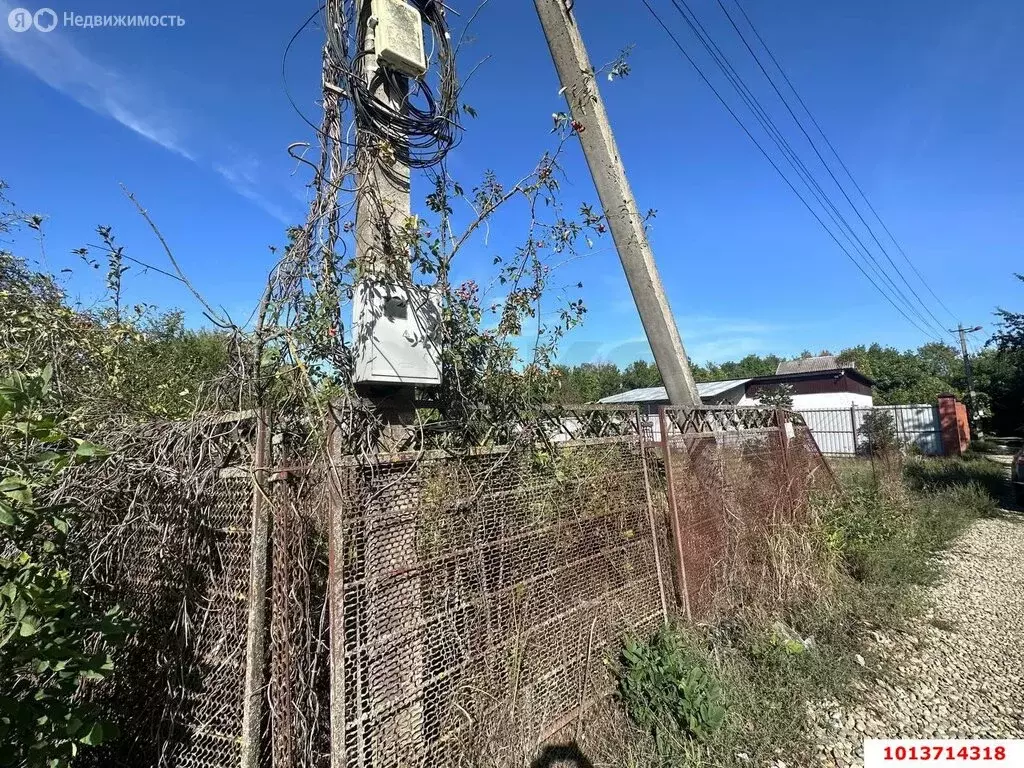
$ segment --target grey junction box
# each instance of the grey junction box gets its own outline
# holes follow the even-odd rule
[[[409,283],[399,284],[364,278],[356,283],[353,294],[353,325],[355,356],[354,384],[378,384],[434,386],[441,384],[440,347],[441,315],[439,294],[436,290]]]
[[[372,14],[376,20],[376,26],[374,31],[375,43],[375,53],[380,61],[397,71],[412,77],[421,77],[427,71],[421,15],[418,10],[403,0],[372,0]]]

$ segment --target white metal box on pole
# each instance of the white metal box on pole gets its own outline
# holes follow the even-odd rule
[[[441,384],[440,345],[441,315],[439,293],[435,290],[412,284],[396,284],[365,278],[356,283],[353,294],[353,324],[355,359],[354,383],[435,386]]]

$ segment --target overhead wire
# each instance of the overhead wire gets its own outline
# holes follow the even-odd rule
[[[839,209],[783,134],[760,102],[685,0],[671,0],[674,6],[747,106],[790,164],[802,179],[850,244],[869,261],[872,271],[885,282],[904,307],[926,326],[931,326],[933,338],[936,330],[941,337],[943,327],[935,318],[930,322],[899,287],[871,251],[843,213]],[[684,5],[689,17],[683,9]]]
[[[350,59],[338,59],[348,63],[342,68],[349,95],[355,107],[358,124],[369,136],[387,144],[402,164],[415,169],[425,169],[440,163],[461,137],[458,100],[459,88],[455,65],[455,58],[442,4],[433,0],[421,0],[417,5],[424,23],[430,30],[438,62],[437,95],[424,77],[410,78],[397,72],[380,60],[369,81],[362,63],[365,57],[374,55],[372,51],[360,50]],[[399,103],[377,96],[382,91],[386,94],[405,94]],[[328,46],[337,42],[328,34]]]
[[[876,234],[833,171],[802,121],[795,112],[789,102],[732,16],[722,0],[716,0],[726,17],[793,120],[797,125],[831,178],[896,273],[917,301],[921,305],[936,324],[941,327],[943,323],[935,315],[906,278]],[[870,204],[860,187],[853,181],[864,200]],[[824,137],[824,133],[815,121],[819,133]],[[915,270],[914,266],[904,254],[905,258]],[[832,147],[833,155],[839,156]],[[805,104],[803,109],[810,114]],[[847,175],[853,179],[847,168]],[[790,83],[790,89],[795,91]],[[922,277],[922,282],[928,287]]]
[[[903,248],[877,211],[838,152],[825,133],[809,108],[802,98],[778,60],[759,32],[739,0],[732,0],[735,4],[762,47],[765,51],[804,111],[834,157],[886,234],[896,247],[898,251],[939,305],[955,320],[956,316],[936,293]]]
[[[688,15],[676,0],[671,1],[688,25],[764,130],[773,141],[789,164],[797,173],[850,245],[867,259],[873,272],[885,283],[907,310],[928,327],[929,321],[911,302],[887,272],[819,183],[802,159],[779,129],[759,100],[712,38],[686,1],[682,0]],[[943,331],[938,325],[938,333]]]
[[[301,119],[320,135],[321,127],[312,122],[299,107],[295,101],[288,84],[287,73],[287,64],[289,55],[294,44],[299,36],[316,18],[326,7],[326,3],[322,3],[305,20],[293,34],[289,40],[282,55],[281,74],[286,97],[292,108]]]
[[[675,46],[686,59],[734,120],[804,206],[847,257],[882,297],[906,320],[925,335],[936,339],[934,333],[926,330],[916,321],[876,282],[862,264],[841,241],[785,173],[771,155],[758,140],[696,61],[685,48],[675,34],[647,0],[640,0],[647,10],[672,41]]]

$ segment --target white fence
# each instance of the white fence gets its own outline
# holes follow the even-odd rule
[[[864,408],[853,407],[841,409],[810,409],[798,411],[813,433],[822,452],[827,455],[840,456],[854,456],[864,441],[859,432],[868,413],[882,411],[892,414],[898,440],[905,445],[914,445],[925,454],[942,455],[941,427],[938,407],[934,405],[895,405]]]

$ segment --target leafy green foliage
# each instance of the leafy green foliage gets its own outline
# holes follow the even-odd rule
[[[195,410],[205,389],[224,373],[228,363],[226,338],[217,332],[186,330],[181,312],[156,313],[142,304],[125,311],[116,292],[107,308],[88,313],[70,306],[61,290],[50,276],[31,270],[24,260],[0,250],[0,376],[47,359],[53,368],[55,386],[60,391],[64,406],[83,422],[96,423],[115,414],[131,414],[141,417],[182,417]],[[119,291],[123,267],[114,259],[107,277],[113,291]]]
[[[975,364],[975,386],[982,396],[982,406],[991,413],[990,425],[998,432],[1007,435],[1024,433],[1024,312],[1015,312],[1000,308],[996,313],[1000,320],[998,327],[990,342],[995,347],[980,355]],[[1024,275],[1018,274],[1016,278],[1024,283]]]
[[[930,555],[946,546],[977,517],[995,514],[997,497],[1005,483],[1005,470],[986,460],[912,458],[904,465],[902,482],[895,484],[879,482],[870,471],[856,463],[843,467],[841,474],[846,493],[822,508],[822,515],[830,534],[835,540],[848,571],[859,581],[885,588],[899,588],[906,584],[925,583],[934,577],[935,571]]]
[[[810,730],[808,715],[816,702],[847,698],[852,691],[851,683],[866,669],[857,662],[858,654],[869,657],[870,675],[885,675],[885,659],[873,658],[863,640],[867,628],[884,631],[899,627],[921,607],[911,586],[927,583],[938,574],[932,554],[948,545],[975,517],[993,512],[994,501],[977,482],[990,474],[984,463],[915,458],[907,463],[907,484],[877,482],[867,461],[847,461],[838,475],[844,491],[815,500],[819,521],[798,531],[808,548],[825,547],[837,556],[821,560],[814,576],[828,586],[801,602],[785,602],[767,613],[761,606],[744,603],[727,615],[697,626],[665,633],[648,644],[631,644],[619,683],[625,708],[632,719],[653,737],[618,746],[617,753],[644,749],[643,765],[707,765],[740,767],[770,765],[782,759],[788,764],[809,765],[815,762],[816,733]],[[699,739],[686,736],[685,729],[694,706],[681,703],[677,687],[666,681],[684,679],[694,667],[721,692],[711,701],[728,701],[727,713],[718,726]],[[691,686],[683,686],[688,702],[701,698]]]
[[[726,712],[719,684],[703,660],[691,652],[685,641],[675,630],[664,628],[647,643],[629,638],[622,652],[622,666],[619,675],[619,691],[628,713],[637,726],[651,733],[661,753],[665,754],[688,739],[706,740],[723,722]]]
[[[975,486],[982,489],[994,500],[999,500],[1005,491],[1007,478],[1005,466],[983,457],[967,457],[963,458],[946,458],[920,459],[907,463],[904,468],[904,478],[911,489],[933,494],[945,490],[968,486]]]
[[[738,361],[729,361],[721,363],[708,362],[702,365],[692,363],[694,377],[698,382],[707,381],[735,379],[774,375],[778,365],[784,359],[774,355],[761,356],[750,354]]]
[[[1015,312],[1000,308],[996,313],[1000,320],[999,327],[992,340],[997,344],[1000,351],[1017,351],[1024,350],[1024,312]],[[1015,274],[1018,280],[1024,283],[1024,274]]]
[[[843,350],[837,358],[855,362],[858,370],[875,380],[874,398],[876,404],[933,403],[940,394],[951,393],[963,397],[966,389],[962,360],[956,350],[946,344],[930,343],[916,350],[902,351],[877,344],[858,346]],[[614,363],[586,363],[573,367],[559,366],[559,373],[562,384],[560,398],[564,402],[586,402],[634,388],[660,386],[662,382],[654,364],[641,359],[620,370]],[[775,355],[751,355],[736,361],[698,363],[690,360],[694,379],[699,382],[757,377],[774,375],[782,358]]]
[[[875,381],[875,404],[934,403],[940,394],[951,393],[963,397],[965,390],[963,365],[958,352],[947,344],[929,343],[916,350],[903,351],[877,344],[861,345],[843,350],[839,355],[841,359],[855,361],[857,369]]]
[[[102,459],[107,453],[100,447],[65,432],[63,420],[52,409],[53,368],[29,375],[16,372],[0,382],[0,621],[0,737],[0,765],[27,766],[68,766],[81,747],[98,745],[115,736],[117,731],[82,695],[89,683],[104,679],[114,667],[110,653],[129,627],[117,607],[101,611],[73,579],[67,547],[68,533],[80,512],[72,504],[59,500],[55,492],[62,474],[75,464]]]

